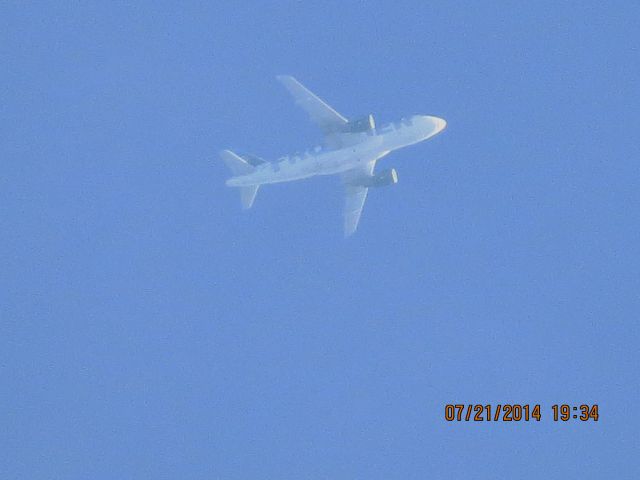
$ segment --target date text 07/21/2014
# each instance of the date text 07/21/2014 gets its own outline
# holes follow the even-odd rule
[[[543,416],[540,404],[446,404],[444,414],[445,421],[485,422],[540,421]],[[555,404],[550,407],[553,421],[567,422],[571,420],[576,420],[584,422],[591,421],[597,422],[599,418],[599,409],[597,404],[583,404],[573,406],[569,404]]]

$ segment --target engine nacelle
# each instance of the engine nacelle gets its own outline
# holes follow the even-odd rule
[[[358,119],[350,120],[343,128],[343,133],[362,133],[371,131],[375,130],[375,123],[373,115],[369,115]]]
[[[367,178],[365,181],[361,182],[361,185],[367,187],[381,187],[396,184],[398,181],[398,176],[396,170],[392,168],[392,169],[382,171],[377,174]]]

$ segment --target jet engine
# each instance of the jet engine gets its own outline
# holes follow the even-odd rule
[[[361,185],[367,187],[381,187],[398,183],[398,176],[396,170],[392,168],[388,170],[384,170],[375,175],[372,176],[361,182]]]
[[[349,121],[343,128],[343,133],[360,133],[367,132],[371,131],[375,129],[375,122],[372,114],[367,116]]]

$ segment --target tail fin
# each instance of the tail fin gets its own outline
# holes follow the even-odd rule
[[[234,176],[246,175],[254,171],[255,167],[236,154],[229,150],[223,150],[220,154],[220,156]],[[241,202],[243,209],[249,209],[253,205],[259,186],[258,184],[254,186],[249,186],[239,187]]]
[[[251,173],[255,168],[245,160],[236,154],[229,150],[224,150],[220,152],[220,156],[227,166],[231,171],[234,176],[245,175]]]
[[[259,185],[251,186],[239,187],[241,199],[243,209],[249,209],[253,205],[259,186]]]

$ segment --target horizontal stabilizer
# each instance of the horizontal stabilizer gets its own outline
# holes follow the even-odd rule
[[[242,157],[246,162],[253,166],[258,166],[268,162],[267,161],[255,155],[249,154],[243,154]]]
[[[236,154],[229,150],[224,150],[220,152],[220,156],[227,166],[231,171],[234,176],[239,176],[246,175],[254,171],[254,167],[245,160]]]

